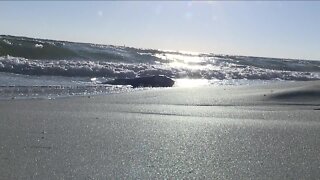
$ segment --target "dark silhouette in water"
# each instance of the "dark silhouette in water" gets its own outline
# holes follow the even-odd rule
[[[103,84],[120,85],[130,85],[134,87],[134,88],[139,87],[172,87],[174,83],[174,82],[171,78],[164,76],[160,75],[160,76],[139,77],[138,78],[126,79],[117,79],[110,81],[103,82]]]

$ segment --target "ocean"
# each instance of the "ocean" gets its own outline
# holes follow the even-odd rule
[[[234,85],[243,85],[272,83],[280,81],[307,81],[320,79],[320,61],[310,60],[275,58],[216,54],[212,53],[201,53],[148,49],[119,46],[72,42],[42,39],[2,35],[0,37],[0,99],[27,98],[48,98],[53,99],[58,97],[75,96],[89,96],[101,94],[118,93],[147,89],[149,88],[134,88],[127,86],[100,84],[103,82],[111,79],[122,78],[131,78],[158,75],[164,75],[174,79],[176,83],[173,88],[182,87],[207,86]]]

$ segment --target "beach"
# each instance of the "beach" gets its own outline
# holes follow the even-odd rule
[[[145,179],[187,179],[191,178],[204,179],[315,179],[320,176],[320,110],[320,81],[308,81],[306,82],[282,82],[270,84],[243,86],[215,86],[164,88],[157,88],[131,92],[92,96],[71,97],[52,99],[17,99],[0,101],[0,179]]]

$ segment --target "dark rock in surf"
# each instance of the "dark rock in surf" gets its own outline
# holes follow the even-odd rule
[[[116,79],[111,81],[103,82],[102,84],[121,85],[130,85],[134,87],[134,88],[139,87],[172,87],[174,83],[174,81],[170,78],[165,76],[161,76],[161,75],[159,76],[140,77],[136,78],[128,79]]]

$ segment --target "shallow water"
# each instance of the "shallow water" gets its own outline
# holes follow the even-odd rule
[[[0,99],[19,99],[38,98],[53,99],[61,97],[80,96],[85,96],[100,95],[114,93],[119,93],[143,90],[151,88],[133,88],[130,86],[101,84],[99,83],[106,80],[103,78],[69,77],[55,76],[36,76],[7,73],[2,72],[0,75]],[[174,79],[176,84],[171,88],[190,88],[202,86],[216,86],[237,85],[235,86],[244,85],[254,85],[279,82],[275,80],[267,80],[264,81],[260,80],[218,80],[196,79],[184,79]]]

